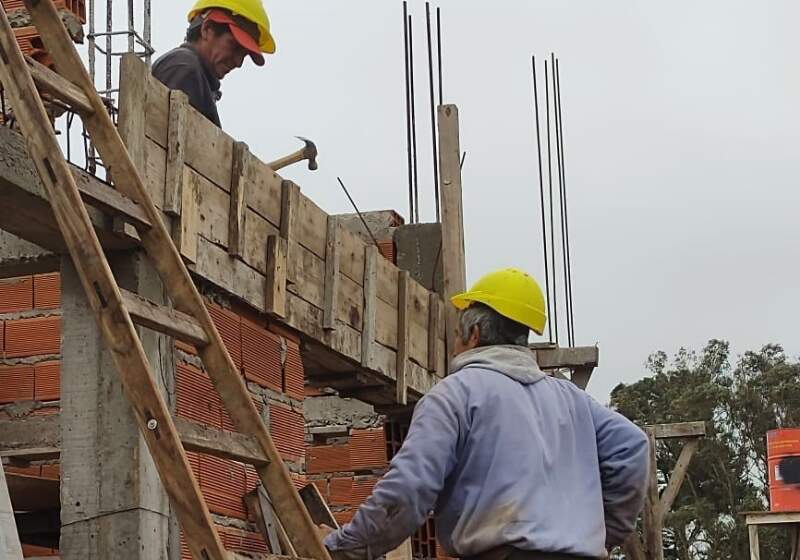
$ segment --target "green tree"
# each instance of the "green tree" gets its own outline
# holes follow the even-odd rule
[[[665,520],[665,558],[672,560],[745,560],[749,558],[746,529],[741,512],[767,508],[766,432],[777,427],[800,426],[800,364],[788,360],[780,346],[771,344],[756,352],[747,352],[731,367],[729,343],[712,339],[699,354],[682,348],[671,359],[661,350],[649,356],[646,366],[651,375],[635,383],[618,385],[612,392],[610,405],[640,425],[694,421],[705,421],[707,433],[692,461],[685,481],[670,513]],[[660,485],[665,485],[682,447],[681,441],[658,443],[657,459]],[[787,539],[780,531],[765,531],[761,540],[764,558],[788,557]]]

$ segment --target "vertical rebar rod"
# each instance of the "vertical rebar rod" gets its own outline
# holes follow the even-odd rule
[[[441,12],[440,7],[437,7],[436,13],[437,35],[437,47],[438,69],[438,83],[439,105],[443,105],[443,96],[442,85],[443,81],[442,76],[442,48],[441,25]]]
[[[415,102],[414,61],[413,54],[413,29],[411,16],[409,14],[408,20],[409,58],[410,82],[411,108],[411,119],[413,172],[414,186],[414,223],[419,223],[419,200],[418,177],[417,140]]]
[[[90,76],[93,84],[96,88],[95,77],[96,79],[96,40],[95,35],[96,31],[95,22],[95,4],[94,0],[89,0],[88,11],[89,28],[88,41],[88,63]]]
[[[563,190],[562,193],[564,209],[564,221],[565,237],[567,272],[567,299],[569,303],[571,338],[574,346],[576,342],[574,328],[574,304],[572,288],[572,281],[571,260],[569,230],[568,207],[567,188],[565,168],[564,134],[563,131],[563,112],[561,99],[560,70],[559,61],[556,59],[556,79],[558,87],[557,102],[559,114],[560,137],[561,147],[561,159]]]
[[[145,51],[146,51],[145,62],[150,66],[152,51],[153,51],[151,41],[152,37],[151,32],[151,0],[144,0],[143,29],[143,39],[146,44]]]
[[[432,141],[433,163],[434,186],[435,210],[436,222],[440,222],[440,200],[438,170],[438,144],[436,128],[436,111],[434,89],[435,88],[434,77],[431,20],[430,7],[430,3],[426,2],[427,51],[428,57],[429,97]]]
[[[404,62],[406,97],[406,125],[407,147],[408,197],[409,195],[409,222],[414,223],[413,172],[412,153],[411,122],[410,71],[408,55],[409,51],[408,21],[407,6],[407,2],[403,1],[403,8],[404,46]]]
[[[551,73],[553,97],[554,127],[556,150],[558,186],[559,212],[559,221],[561,240],[561,262],[563,271],[564,287],[565,314],[567,341],[568,346],[572,346],[569,301],[567,295],[567,269],[565,241],[564,218],[563,187],[563,178],[561,165],[560,134],[560,115],[557,102],[558,90],[556,76],[557,63],[553,52],[551,54]]]
[[[547,150],[548,170],[549,196],[550,230],[551,261],[552,269],[553,303],[553,321],[556,345],[559,341],[558,322],[558,306],[557,291],[555,251],[554,221],[553,198],[552,169],[551,140],[550,108],[548,68],[547,60],[545,60],[546,113]]]
[[[128,0],[128,52],[135,52],[135,28],[134,5],[134,0]]]
[[[542,230],[542,240],[546,295],[546,300],[548,320],[548,327],[549,339],[552,343],[553,337],[550,284],[550,279],[547,244],[547,231],[543,174],[540,131],[540,125],[538,99],[538,89],[536,69],[536,61],[535,56],[532,56],[533,91],[536,133],[537,154],[539,177],[539,189]]]
[[[106,0],[106,39],[105,44],[106,46],[104,56],[105,56],[106,82],[105,81],[106,97],[110,96],[110,91],[112,88],[112,58],[111,54],[113,46],[113,42],[111,33],[113,32],[113,0]]]

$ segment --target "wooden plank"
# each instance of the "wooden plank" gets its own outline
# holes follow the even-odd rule
[[[228,251],[231,256],[242,257],[245,253],[245,221],[247,213],[246,198],[246,189],[248,181],[250,152],[247,144],[243,142],[235,142],[234,147],[232,164],[229,219]]]
[[[291,244],[292,241],[296,242],[297,218],[300,196],[300,188],[294,183],[290,181],[284,180],[281,185],[281,204],[280,227],[280,236],[289,242],[287,246],[287,259],[292,263],[295,257],[293,248]],[[287,282],[294,283],[295,279],[291,271],[287,271]]]
[[[398,281],[398,307],[396,365],[396,398],[398,404],[405,405],[408,401],[407,396],[408,390],[407,375],[409,356],[409,292],[409,272],[404,270],[399,272]]]
[[[138,170],[146,170],[147,160],[145,125],[149,95],[148,82],[150,78],[150,71],[133,53],[122,57],[120,63],[120,96],[119,105],[120,109],[118,127],[119,134],[125,144],[132,163]],[[68,77],[66,73],[61,74],[87,95],[80,80]],[[88,99],[95,109],[97,105],[93,99]],[[90,91],[87,97],[91,98],[94,94]],[[136,194],[131,191],[125,194],[131,195]]]
[[[442,253],[444,297],[448,301],[451,296],[466,289],[466,277],[462,201],[461,158],[458,111],[456,105],[441,105],[438,109],[438,115],[440,147],[439,164],[441,199],[442,237]],[[452,355],[453,342],[452,334],[456,332],[457,310],[451,306],[446,307],[447,356]]]
[[[28,65],[32,76],[35,83],[38,88],[70,106],[74,111],[80,114],[91,114],[94,110],[85,94],[77,87],[47,67],[26,55],[25,59]]]
[[[776,525],[800,523],[800,512],[772,512],[767,511],[763,512],[747,512],[745,515],[747,525]]]
[[[122,299],[134,323],[154,330],[196,346],[205,346],[208,342],[208,338],[200,325],[193,317],[170,308],[155,304],[131,292],[121,289]]]
[[[336,322],[336,315],[338,308],[338,295],[340,290],[339,281],[339,253],[338,249],[339,241],[339,224],[338,219],[334,216],[328,216],[326,243],[325,262],[325,276],[324,285],[325,289],[323,309],[323,328],[327,330],[334,330]]]
[[[760,560],[760,547],[758,529],[758,525],[748,525],[749,546],[750,556],[751,560]]]
[[[706,428],[704,422],[683,422],[685,423],[661,424],[647,427],[652,428],[655,435],[656,439],[667,439],[706,436]]]
[[[181,90],[172,90],[169,94],[169,118],[167,134],[168,140],[166,153],[165,188],[164,192],[163,211],[171,216],[180,216],[181,211],[185,156],[185,152],[187,137],[187,127],[186,123],[189,106],[188,96]]]
[[[374,350],[376,327],[376,311],[377,303],[376,288],[377,290],[376,270],[378,255],[377,248],[373,245],[365,245],[365,268],[363,281],[364,305],[363,328],[362,332],[361,363],[363,367],[369,368],[373,367],[374,359]]]
[[[173,225],[173,239],[180,254],[188,263],[195,263],[197,259],[197,252],[199,228],[199,199],[198,194],[200,189],[199,178],[191,169],[184,167],[183,186],[181,190],[182,201],[180,217]]]
[[[10,560],[22,560],[23,556],[11,501],[2,463],[0,463],[0,557]]]
[[[8,459],[12,462],[19,462],[42,461],[59,459],[60,451],[58,447],[42,447],[40,448],[28,448],[8,449],[6,450],[0,449],[0,458],[4,458]]]
[[[255,489],[244,497],[249,516],[255,520],[255,524],[268,546],[272,553],[279,554],[283,553],[280,541],[278,538],[277,531],[274,524],[274,517],[268,518],[261,506],[259,499],[259,488]]]
[[[649,427],[645,429],[648,438],[650,459],[649,463],[650,471],[647,490],[643,512],[643,522],[644,542],[648,560],[664,560],[663,549],[663,537],[662,532],[663,520],[660,514],[658,481],[657,476],[656,443],[655,430]]]
[[[107,185],[95,182],[87,182],[79,185],[79,191],[82,199],[87,203],[99,209],[112,217],[118,217],[139,229],[150,227],[151,223],[138,204]]]
[[[313,521],[316,525],[325,525],[336,530],[339,526],[336,520],[316,485],[312,483],[307,485],[300,490],[300,496],[310,514]]]
[[[662,518],[670,511],[688,471],[690,462],[700,443],[699,438],[695,438],[686,442],[672,471],[667,486],[664,490],[661,495],[659,504],[660,508],[660,514]]]
[[[297,217],[295,240],[308,249],[321,259],[325,259],[327,223],[327,214],[317,206],[314,202],[304,195],[300,194],[298,198],[296,210],[296,219]]]
[[[267,258],[267,266],[265,282],[265,293],[264,308],[266,312],[285,319],[287,312],[286,308],[287,286],[287,268],[288,243],[285,238],[272,235],[267,238],[266,250]]]
[[[193,556],[223,560],[226,556],[179,440],[168,410],[152,378],[139,340],[128,315],[122,310],[122,317],[102,318],[112,313],[120,316],[121,297],[87,216],[71,216],[65,208],[79,197],[74,184],[59,189],[54,183],[66,175],[71,183],[71,175],[61,157],[54,162],[59,168],[56,175],[48,154],[58,153],[58,146],[46,123],[46,114],[39,103],[39,120],[26,135],[49,143],[45,146],[51,149],[38,153],[43,164],[40,170],[65,235],[78,238],[69,240],[73,259],[79,263],[79,273],[136,411],[137,419],[167,491],[172,499]],[[84,121],[105,163],[115,169],[114,178],[120,191],[142,203],[154,227],[140,233],[142,244],[170,290],[175,309],[194,315],[209,336],[209,345],[199,349],[200,356],[237,429],[256,438],[270,465],[256,468],[272,503],[300,555],[326,560],[331,559],[305,510],[284,464],[236,366],[225,349],[221,338],[147,191],[123,146],[109,116],[103,108],[100,98],[90,95],[96,112]],[[80,87],[87,95],[95,89],[51,3],[38,3],[29,7],[58,72]],[[13,49],[20,65],[24,64],[16,43],[8,44],[13,36],[3,13],[6,52]],[[17,90],[19,84],[5,74],[6,91]],[[59,196],[65,198],[63,206],[57,203]],[[82,225],[82,232],[68,226]],[[24,69],[32,92],[32,82]],[[7,82],[16,82],[12,89]]]
[[[176,417],[175,424],[184,447],[187,451],[198,452],[257,466],[263,466],[270,463],[256,441],[251,437],[239,433],[224,431],[208,426],[192,422],[180,417]]]

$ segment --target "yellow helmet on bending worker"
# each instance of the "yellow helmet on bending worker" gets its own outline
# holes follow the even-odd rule
[[[270,24],[269,19],[261,1],[259,0],[198,0],[189,12],[187,18],[189,22],[202,13],[213,8],[219,8],[229,10],[233,15],[242,17],[257,25],[260,33],[258,44],[261,52],[265,52],[270,54],[275,53],[276,47],[275,42],[270,30]]]
[[[466,309],[473,303],[481,303],[488,306],[501,315],[525,326],[542,336],[547,319],[545,298],[539,285],[532,277],[523,271],[515,268],[506,268],[489,273],[480,278],[469,291],[458,294],[450,298],[453,305],[460,310]]]

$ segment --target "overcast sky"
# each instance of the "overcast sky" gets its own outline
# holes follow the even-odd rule
[[[800,313],[797,294],[800,247],[798,169],[800,77],[798,67],[800,6],[795,2],[726,0],[697,2],[574,1],[443,1],[444,101],[459,105],[463,149],[468,152],[463,174],[468,282],[497,267],[519,266],[543,278],[530,70],[530,54],[545,57],[553,50],[560,58],[571,225],[576,336],[578,344],[599,344],[601,362],[589,390],[603,402],[614,385],[642,377],[649,352],[701,346],[711,337],[729,339],[736,353],[772,342],[783,343],[791,355],[800,353],[795,319]],[[314,174],[295,166],[284,173],[330,214],[351,211],[334,178],[341,175],[362,209],[396,209],[407,216],[405,117],[401,1],[270,0],[266,3],[279,50],[261,70],[250,63],[224,80],[220,112],[224,128],[266,161],[299,147],[294,134],[314,138],[320,150],[320,170]],[[433,217],[431,158],[424,34],[424,2],[411,1],[416,40],[420,174],[424,218]],[[154,45],[160,53],[181,42],[190,1],[154,1]]]

